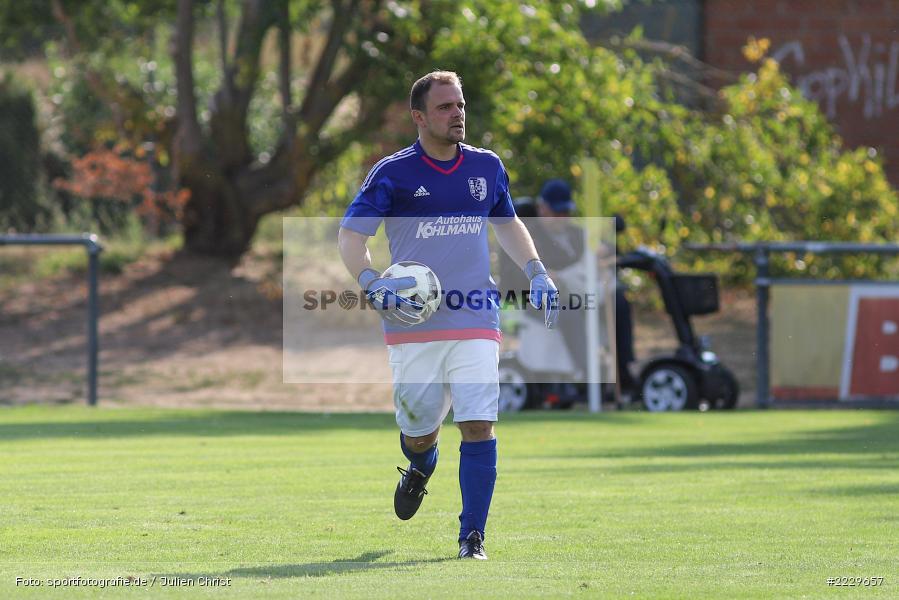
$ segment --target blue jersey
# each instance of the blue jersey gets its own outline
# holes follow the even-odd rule
[[[406,260],[417,261],[430,267],[441,282],[443,296],[439,310],[426,322],[410,328],[383,322],[387,344],[466,339],[500,339],[498,307],[499,292],[490,272],[487,222],[507,221],[515,216],[509,189],[508,176],[499,157],[490,151],[460,143],[456,158],[451,161],[438,161],[428,157],[417,140],[413,145],[382,159],[372,168],[346,212],[341,226],[369,236],[374,235],[383,220],[393,263]]]

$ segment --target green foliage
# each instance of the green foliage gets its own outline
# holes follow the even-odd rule
[[[36,122],[35,107],[30,91],[22,87],[8,75],[0,79],[0,158],[0,211],[0,233],[10,229],[30,232],[46,215],[46,207],[39,202],[40,140]]]
[[[129,55],[106,56],[99,53],[81,56],[76,61],[64,58],[53,44],[47,48],[48,64],[53,75],[47,93],[48,99],[53,107],[53,118],[58,130],[56,139],[69,154],[79,157],[100,145],[110,146],[123,143],[134,148],[141,147],[143,152],[157,152],[163,165],[168,163],[167,147],[170,123],[175,114],[175,92],[172,81],[173,71],[170,61],[158,62],[148,57],[156,53],[155,44],[136,39]],[[208,84],[208,70],[200,69],[197,77],[200,84]]]
[[[127,51],[136,36],[143,35],[160,21],[171,20],[175,12],[176,0],[110,0],[96,1],[74,0],[31,0],[24,2],[17,0],[0,0],[0,56],[20,59],[37,50],[49,39],[71,36],[77,42],[79,51],[90,52],[99,50],[107,54]]]
[[[682,195],[680,205],[685,224],[683,237],[695,242],[809,240],[876,242],[894,242],[899,198],[887,181],[875,149],[861,148],[847,151],[816,104],[807,100],[790,85],[774,60],[763,60],[757,72],[743,76],[738,83],[721,90],[721,111],[685,128],[669,165],[672,177]],[[874,277],[882,270],[883,260],[867,257],[839,260],[800,256],[776,261],[775,269],[816,276]]]
[[[66,67],[58,61],[51,60],[50,64],[54,72],[54,79],[48,92],[49,98],[54,106],[54,115],[58,123],[59,136],[58,140],[69,153],[79,156],[91,150],[98,142],[115,139],[116,132],[110,107],[90,89],[82,71],[72,66]]]

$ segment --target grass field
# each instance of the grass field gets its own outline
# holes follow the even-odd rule
[[[592,416],[581,413],[540,413],[504,418],[499,427],[500,473],[487,533],[488,562],[456,561],[458,432],[447,427],[441,442],[441,461],[420,514],[407,523],[392,516],[392,495],[400,457],[392,416],[28,407],[0,410],[0,597],[301,597],[416,598],[601,597],[758,598],[899,597],[899,412],[855,411],[788,411],[657,415],[625,413]],[[157,579],[151,588],[49,588],[48,579],[79,577]],[[879,587],[829,587],[828,577],[883,577]],[[231,578],[229,587],[200,586],[204,577]],[[191,586],[162,586],[162,577],[183,577]],[[41,587],[16,586],[16,576],[44,582]]]

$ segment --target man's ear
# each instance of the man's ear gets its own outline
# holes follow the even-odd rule
[[[411,112],[412,120],[415,125],[419,126],[424,124],[424,116],[423,112],[419,110],[413,109]]]

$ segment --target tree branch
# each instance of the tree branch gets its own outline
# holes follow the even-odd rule
[[[240,190],[248,192],[246,207],[256,218],[297,205],[300,197],[298,190],[306,190],[318,168],[311,160],[293,165],[289,174],[285,173],[279,176],[272,176],[261,173],[252,173],[240,178],[238,184]],[[297,179],[303,180],[300,186],[296,184]]]
[[[258,217],[296,205],[301,198],[300,193],[308,188],[313,178],[322,166],[328,164],[342,154],[352,142],[364,140],[384,124],[387,111],[392,107],[387,102],[375,102],[375,110],[364,110],[354,125],[316,144],[314,153],[310,152],[304,147],[302,152],[298,151],[280,153],[267,165],[251,172],[247,170],[238,180],[238,185],[249,198],[248,208]]]
[[[350,0],[348,4],[338,0],[334,0],[332,4],[333,10],[331,25],[326,42],[318,59],[314,72],[308,83],[305,96],[299,111],[299,117],[305,123],[316,110],[320,92],[331,78],[335,65],[338,53],[343,43],[343,39],[359,6],[359,0]]]
[[[219,43],[220,58],[222,73],[227,73],[229,69],[228,58],[228,25],[224,5],[224,0],[218,0],[216,13],[218,25]],[[230,86],[223,86],[226,92],[230,91]]]
[[[334,14],[327,40],[322,50],[310,81],[299,114],[302,126],[293,143],[285,142],[279,146],[270,162],[262,167],[242,171],[236,182],[250,199],[247,206],[258,216],[295,206],[301,199],[301,192],[307,188],[320,167],[335,159],[354,141],[364,139],[383,124],[389,102],[375,102],[372,110],[362,109],[354,125],[327,138],[321,138],[322,129],[341,101],[353,92],[365,78],[373,63],[368,55],[361,52],[338,74],[334,73],[339,53],[345,42],[346,35],[355,20],[360,17],[365,30],[371,29],[372,23],[366,23],[366,17],[374,17],[381,4],[380,0],[366,5],[365,14],[359,15],[360,0],[351,0],[347,2],[334,1]]]
[[[192,47],[194,30],[193,7],[193,0],[178,0],[176,23],[173,48],[173,57],[176,69],[177,115],[178,131],[176,135],[175,149],[185,157],[198,155],[201,146],[199,124],[197,118],[192,59]]]
[[[62,25],[66,35],[67,53],[68,57],[72,58],[81,51],[81,46],[76,33],[73,22],[66,12],[60,0],[53,0],[51,10],[54,18]]]
[[[383,126],[386,120],[386,113],[391,104],[384,102],[379,102],[376,110],[363,111],[354,125],[336,134],[325,139],[320,143],[317,158],[322,164],[327,164],[337,158],[348,148],[351,143],[364,140]]]
[[[234,59],[229,68],[229,74],[236,93],[236,103],[241,106],[248,104],[259,75],[259,62],[263,40],[269,27],[276,23],[277,12],[272,9],[272,4],[261,0],[245,0],[244,7],[238,30]]]
[[[294,121],[291,114],[292,107],[291,88],[291,31],[289,13],[289,4],[286,0],[282,0],[279,9],[279,80],[282,108],[282,115],[284,130],[284,139],[291,140],[294,133]]]
[[[308,140],[313,140],[318,138],[324,125],[342,99],[349,95],[365,76],[369,62],[366,56],[359,54],[334,81],[326,84],[319,92],[303,122],[303,135]]]
[[[210,133],[219,164],[228,172],[234,172],[253,161],[247,131],[247,111],[259,77],[262,42],[269,27],[276,23],[277,12],[273,9],[273,3],[268,3],[263,0],[244,0],[241,16],[237,29],[234,55],[222,79],[222,85],[213,98],[210,120]]]

